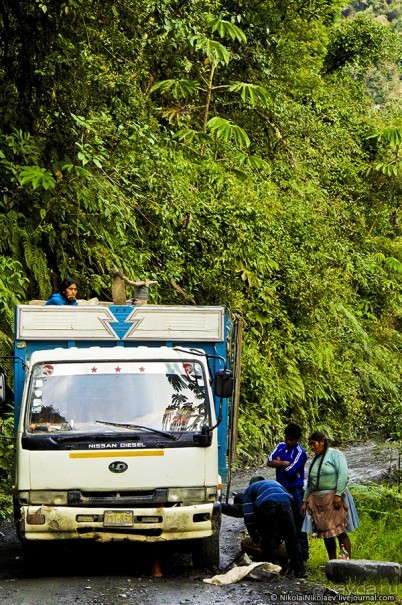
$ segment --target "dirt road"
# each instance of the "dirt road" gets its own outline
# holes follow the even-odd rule
[[[29,577],[29,569],[24,571],[20,547],[12,523],[8,522],[0,526],[0,605],[187,605],[222,605],[236,603],[243,605],[261,605],[275,602],[280,603],[327,601],[335,600],[335,594],[321,585],[312,585],[306,580],[297,580],[281,576],[269,579],[255,580],[250,579],[224,587],[210,585],[203,582],[204,577],[212,577],[213,573],[194,571],[190,555],[184,553],[178,554],[166,550],[160,560],[163,577],[152,577],[152,565],[157,553],[155,549],[135,548],[129,545],[96,545],[91,548],[82,543],[73,549],[44,553],[35,577]],[[346,450],[354,482],[364,477],[368,480],[380,479],[387,471],[389,463],[389,454],[379,454],[372,444]],[[243,520],[224,516],[221,534],[221,570],[228,566],[239,551],[244,529]],[[267,467],[234,472],[231,492],[242,489],[252,474],[261,473],[267,478],[272,477],[272,472]],[[370,477],[366,478],[367,469],[370,469]]]

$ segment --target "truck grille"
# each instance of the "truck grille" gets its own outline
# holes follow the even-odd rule
[[[83,492],[79,490],[73,490],[68,492],[68,506],[106,507],[118,507],[122,506],[135,507],[133,506],[150,507],[172,505],[167,503],[168,490],[164,488],[148,491],[110,492]]]

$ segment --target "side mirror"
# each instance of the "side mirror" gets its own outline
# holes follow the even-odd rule
[[[201,432],[193,434],[193,439],[194,445],[201,447],[208,447],[211,445],[212,441],[212,431],[210,431],[209,427],[205,425],[201,427]]]
[[[233,388],[234,380],[231,371],[227,370],[220,370],[215,374],[214,389],[216,396],[223,398],[228,398],[232,396],[233,392]]]
[[[5,400],[5,379],[4,374],[1,373],[0,376],[0,403],[3,403]]]

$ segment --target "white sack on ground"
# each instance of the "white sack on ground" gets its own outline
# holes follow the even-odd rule
[[[246,566],[235,567],[224,574],[216,575],[211,578],[204,579],[202,582],[217,585],[223,585],[236,583],[248,576],[257,569],[272,573],[279,574],[281,570],[280,566],[267,562],[255,562]]]

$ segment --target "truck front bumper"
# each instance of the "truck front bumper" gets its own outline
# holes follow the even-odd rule
[[[147,508],[119,508],[111,509],[66,507],[60,506],[22,506],[18,529],[20,537],[25,540],[71,540],[80,539],[107,542],[125,540],[137,542],[164,542],[168,541],[204,538],[211,536],[214,532],[214,528],[219,527],[221,511],[219,502],[186,506]]]

